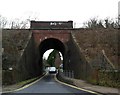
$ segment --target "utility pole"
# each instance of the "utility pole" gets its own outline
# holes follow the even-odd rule
[[[119,29],[120,27],[120,0],[118,3],[118,17]]]
[[[120,28],[120,0],[118,3],[118,25],[119,23],[118,27]],[[118,52],[120,48],[120,42],[118,40]],[[118,60],[118,69],[120,69],[120,62]]]

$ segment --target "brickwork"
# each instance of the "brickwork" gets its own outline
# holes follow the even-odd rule
[[[39,46],[41,42],[45,40],[46,39],[52,38],[60,40],[61,42],[65,44],[65,43],[69,41],[70,37],[70,30],[32,30],[33,36],[37,47],[38,46]]]

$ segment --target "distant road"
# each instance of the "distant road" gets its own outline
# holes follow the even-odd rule
[[[57,82],[54,77],[56,76],[52,74],[48,74],[45,76],[40,80],[34,84],[26,88],[16,92],[12,93],[4,93],[1,95],[98,95],[96,94],[95,94],[87,92],[73,88],[62,84]]]

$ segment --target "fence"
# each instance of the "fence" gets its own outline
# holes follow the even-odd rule
[[[70,70],[64,70],[63,72],[64,76],[71,78],[74,78],[74,71]]]

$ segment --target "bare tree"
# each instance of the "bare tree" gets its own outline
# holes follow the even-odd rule
[[[17,18],[18,19],[9,20],[6,18],[0,15],[0,28],[4,28],[2,29],[6,28],[13,29],[28,29],[30,25],[29,26],[30,22],[30,17],[27,19],[23,20],[23,21]],[[36,18],[35,17],[35,19],[36,19]]]
[[[98,20],[97,18],[93,18],[91,19],[85,23],[84,24],[85,27],[88,28],[104,28],[102,20]]]
[[[88,21],[84,23],[83,23],[85,28],[119,28],[120,27],[118,19],[120,18],[116,19],[113,19],[107,18],[103,20],[98,20],[97,18],[93,18]]]
[[[20,21],[19,19],[15,20],[14,20],[10,22],[10,28],[13,29],[25,29],[29,28],[29,26],[28,23],[29,25],[29,20],[28,19],[24,21]]]

